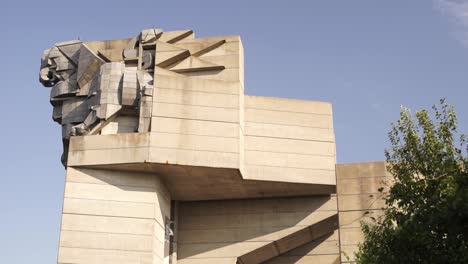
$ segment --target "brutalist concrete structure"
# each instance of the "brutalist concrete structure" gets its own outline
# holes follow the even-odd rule
[[[157,29],[148,29],[133,38],[104,41],[84,42],[77,40],[57,44],[43,54],[39,79],[43,85],[51,88],[51,103],[53,107],[53,119],[62,126],[64,150],[62,161],[67,170],[58,256],[58,263],[138,263],[145,264],[168,263],[246,264],[261,263],[329,263],[352,262],[352,253],[362,237],[359,222],[377,214],[383,205],[376,189],[389,177],[383,162],[348,164],[336,164],[332,108],[330,103],[244,95],[243,47],[239,36],[196,38],[192,30],[162,32]]]

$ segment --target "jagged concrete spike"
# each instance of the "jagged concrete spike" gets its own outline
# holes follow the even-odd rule
[[[193,57],[194,56],[199,56],[203,54],[219,47],[225,43],[225,40],[221,39],[222,40],[216,39],[212,40],[208,39],[195,39],[195,40],[188,42],[174,44],[177,46],[181,48],[189,50]]]
[[[163,32],[161,36],[158,40],[164,42],[171,43],[175,43],[194,34],[192,30],[181,30],[179,31],[175,31]]]
[[[187,50],[180,49],[180,50],[169,51],[161,52],[156,52],[155,62],[156,66],[161,67],[165,67],[175,63],[186,58],[190,56],[190,52]]]
[[[197,71],[218,70],[222,70],[226,68],[224,66],[205,61],[196,57],[189,57],[181,61],[170,66],[166,68],[178,73],[193,72]]]

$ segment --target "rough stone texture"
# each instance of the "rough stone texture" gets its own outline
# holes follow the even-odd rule
[[[94,263],[206,263],[210,264],[227,263],[251,264],[256,263],[339,263],[343,252],[352,252],[359,240],[360,228],[353,219],[360,217],[364,210],[377,209],[381,204],[379,199],[369,198],[380,176],[385,175],[380,165],[337,165],[331,103],[244,95],[244,52],[240,36],[197,38],[192,30],[164,32],[158,29],[146,29],[133,38],[115,40],[84,42],[77,40],[60,43],[45,51],[41,61],[40,80],[44,86],[51,87],[52,118],[62,126],[64,153],[62,160],[67,170],[58,262],[63,264]]]

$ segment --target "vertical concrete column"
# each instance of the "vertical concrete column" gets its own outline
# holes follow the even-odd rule
[[[170,240],[171,232],[170,228],[171,210],[171,201],[170,194],[166,188],[161,180],[156,176],[154,176],[155,186],[155,191],[156,197],[155,201],[154,220],[155,220],[153,236],[153,264],[170,264]]]
[[[165,222],[170,216],[170,195],[163,183],[158,179],[156,175],[144,173],[80,168],[68,167],[66,179],[58,259],[58,263],[94,264],[103,263],[138,263],[145,264],[168,263],[168,254],[169,248],[165,241]]]

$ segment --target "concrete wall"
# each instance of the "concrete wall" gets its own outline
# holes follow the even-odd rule
[[[71,137],[69,147],[68,162],[68,166],[99,165],[111,164],[132,163],[148,161],[149,159],[149,149],[150,133],[122,133],[124,134],[100,135],[85,136],[75,137]]]
[[[99,100],[99,105],[113,104],[112,110],[123,109],[119,113],[107,112],[97,125],[88,120],[92,128],[86,136],[71,137],[68,152],[67,173],[58,263],[168,263],[170,259],[184,264],[197,263],[219,264],[240,262],[250,264],[267,260],[269,264],[290,263],[334,263],[352,256],[362,238],[359,221],[378,215],[383,203],[377,191],[381,181],[390,179],[383,162],[335,165],[336,157],[332,107],[330,103],[244,95],[244,53],[240,36],[229,36],[196,39],[192,30],[165,32],[145,29],[137,52],[131,39],[90,42],[79,46],[85,54],[78,70],[87,72],[86,77],[78,80],[81,95],[86,95],[91,84],[91,73],[98,69],[105,56],[112,64],[102,67],[123,66],[128,61],[127,69],[113,76],[113,100]],[[55,120],[64,125],[64,139],[73,134],[71,126],[84,121],[93,103],[86,99],[53,96]],[[63,44],[46,53],[65,66],[73,65],[62,52],[77,53]],[[165,230],[171,212],[171,194],[177,209],[173,211],[176,222],[173,245],[166,241]],[[154,55],[154,64],[137,74],[135,64],[143,65],[144,50]],[[44,59],[41,71],[56,72],[56,67]],[[139,58],[123,57],[124,50],[137,53]],[[48,74],[42,74],[41,81],[48,86]],[[144,95],[137,96],[137,89],[141,89]],[[92,56],[96,63],[89,64]],[[259,197],[283,197],[263,199]]]
[[[343,263],[349,263],[354,261],[354,253],[358,250],[358,245],[363,239],[360,222],[363,221],[369,221],[369,217],[376,217],[380,215],[385,204],[382,198],[382,194],[378,192],[378,188],[387,186],[385,182],[390,183],[392,177],[386,169],[386,162],[367,162],[361,163],[337,164],[337,185],[338,205],[340,229],[340,236],[342,259]]]
[[[258,199],[212,201],[196,202],[183,202],[179,203],[178,215],[177,248],[178,264],[205,263],[222,264],[226,263],[235,264],[238,257],[322,220],[336,213],[337,205],[335,197],[304,197],[296,198]],[[333,263],[325,261],[331,259],[336,260],[339,255],[337,231],[319,241],[309,243],[271,261],[271,263],[318,263]],[[291,262],[292,259],[297,259],[301,255],[307,262]]]
[[[155,69],[155,88],[153,102],[151,132],[151,160],[156,162],[186,165],[232,168],[238,168],[243,164],[241,154],[242,145],[241,131],[243,111],[243,49],[239,37],[222,37],[224,38],[189,39],[178,42],[176,46],[185,49],[194,49],[205,44],[225,40],[224,43],[198,57],[202,60],[224,66],[225,70],[207,70],[182,73],[178,73],[160,68]],[[173,69],[170,65],[167,69]]]
[[[248,179],[325,184],[335,185],[335,143],[333,127],[332,107],[330,103],[255,96],[245,96],[245,167],[243,176]]]
[[[168,257],[168,246],[165,242],[165,219],[170,217],[170,196],[162,182],[153,175],[146,174],[77,168],[68,167],[65,188],[58,263],[84,263],[88,264],[119,263],[135,263],[148,264],[163,263],[163,259]]]
[[[316,263],[325,264],[337,264],[340,262],[339,255],[339,246],[338,248],[339,240],[338,230],[330,236],[316,241],[310,242],[307,244],[291,251],[283,255],[277,257],[264,263],[267,264],[318,264]]]

